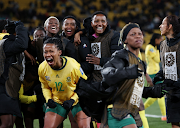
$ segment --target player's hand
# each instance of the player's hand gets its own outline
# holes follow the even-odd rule
[[[55,102],[51,99],[49,99],[47,105],[48,106],[50,107],[48,108],[55,108],[57,106]]]
[[[63,106],[66,110],[70,110],[70,109],[75,101],[73,99],[69,99],[71,100],[64,101]]]
[[[97,57],[91,54],[88,54],[88,57],[86,57],[86,61],[92,64],[100,65],[100,58]]]

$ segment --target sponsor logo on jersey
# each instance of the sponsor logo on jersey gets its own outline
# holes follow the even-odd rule
[[[84,74],[83,70],[80,66],[80,69],[79,69],[82,75]]]
[[[45,77],[47,81],[51,81],[49,76],[45,76]]]
[[[59,78],[59,75],[57,73],[56,78]]]

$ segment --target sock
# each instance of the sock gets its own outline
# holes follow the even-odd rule
[[[161,112],[162,116],[166,116],[166,112],[165,99],[163,96],[162,98],[158,98],[158,102]]]
[[[148,122],[146,117],[145,114],[145,110],[141,110],[143,111],[139,111],[140,116],[143,123],[143,127],[145,128],[149,128]]]
[[[158,98],[149,98],[145,101],[144,105],[144,109],[148,108],[148,107],[154,103],[157,99]]]

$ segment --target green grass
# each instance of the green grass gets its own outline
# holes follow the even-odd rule
[[[161,121],[161,118],[157,118],[147,117],[148,122],[149,124],[149,128],[171,128],[171,124],[170,124],[165,121]],[[146,114],[159,115],[159,116],[161,115],[159,106],[157,102],[156,100],[156,102],[145,110]],[[64,128],[71,128],[71,126],[68,118],[62,123],[64,124]],[[39,128],[38,125],[38,120],[35,120],[34,123],[34,128]],[[143,99],[144,102],[146,99]]]
[[[171,128],[171,124],[166,122],[167,121],[161,121],[161,118],[157,118],[147,117],[148,122],[149,124],[149,128]],[[153,104],[145,110],[145,113],[148,114],[157,115],[161,116],[161,114],[159,106],[157,101],[156,100],[154,104]],[[144,102],[146,99],[143,99]]]

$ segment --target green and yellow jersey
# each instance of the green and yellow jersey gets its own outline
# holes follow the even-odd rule
[[[63,65],[60,69],[56,70],[52,69],[45,60],[40,65],[38,70],[39,78],[39,79],[41,83],[43,94],[46,100],[47,103],[49,99],[53,99],[56,102],[60,104],[64,104],[62,103],[67,100],[73,99],[75,100],[75,104],[74,102],[73,106],[77,104],[78,102],[78,96],[74,91],[76,88],[76,84],[78,81],[80,77],[87,79],[87,77],[80,66],[80,65],[75,59],[68,57],[62,57],[63,61]]]
[[[19,98],[20,102],[25,104],[29,104],[33,102],[36,102],[37,100],[37,96],[36,95],[28,96],[29,95],[24,95],[24,92],[28,91],[34,84],[34,81],[33,81],[29,83],[25,81],[25,78],[23,82],[21,85],[21,87],[19,91]]]
[[[153,45],[149,44],[146,46],[145,52],[145,56],[147,65],[147,72],[149,75],[156,74],[160,69],[159,62],[160,64],[160,57],[159,50],[156,49]]]

